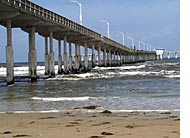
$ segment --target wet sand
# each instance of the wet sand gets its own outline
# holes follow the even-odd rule
[[[40,113],[28,114],[4,113],[0,114],[0,138],[14,138],[18,137],[41,138],[105,138],[166,138],[180,138],[180,129],[179,125],[180,121],[179,117],[168,114],[161,114],[153,115],[149,114],[131,113],[114,114],[90,113],[71,113]]]

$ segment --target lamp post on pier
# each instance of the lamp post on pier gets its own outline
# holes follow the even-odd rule
[[[118,31],[122,36],[122,43],[124,47],[125,45],[125,34],[123,32],[119,31]]]
[[[80,9],[79,17],[80,23],[81,26],[82,24],[82,17],[83,19],[82,14],[82,5],[79,1],[73,0],[69,1],[75,3],[77,3],[79,5]]]
[[[101,20],[100,22],[103,22],[107,24],[107,37],[110,38],[110,23],[109,22],[105,20]]]
[[[135,48],[134,43],[134,38],[130,37],[127,38],[130,39],[132,44],[131,49],[134,49]]]

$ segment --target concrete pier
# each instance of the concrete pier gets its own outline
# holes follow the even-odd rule
[[[168,59],[172,58],[171,57],[170,53],[168,53]]]
[[[176,51],[175,53],[175,57],[177,60],[178,56],[178,53]]]
[[[112,63],[114,67],[116,64],[116,52],[114,50],[113,55],[113,60]]]
[[[117,63],[116,64],[117,66],[120,65],[119,53],[117,51],[116,59]]]
[[[49,60],[48,47],[48,38],[46,35],[45,40],[45,56],[44,54],[45,62],[45,75],[49,75]]]
[[[36,55],[35,42],[35,27],[30,27],[29,30],[29,51],[28,55],[29,65],[29,74],[31,78],[31,82],[36,82],[37,80],[37,59]]]
[[[88,50],[87,43],[85,43],[85,50],[84,63],[84,71],[87,71],[88,69]]]
[[[62,65],[62,61],[61,48],[61,40],[59,38],[58,43],[58,74],[62,74],[63,72]]]
[[[104,49],[103,54],[104,67],[107,67],[107,58],[106,53],[106,49]]]
[[[14,83],[14,57],[13,59],[14,55],[12,44],[12,33],[11,24],[11,20],[7,20],[6,24],[7,26],[7,40],[6,53],[6,57],[7,73],[7,85],[15,84]]]
[[[93,69],[96,65],[95,66],[96,62],[95,59],[96,61],[95,57],[96,59],[95,54],[95,47],[96,46],[92,45],[92,67]]]
[[[80,61],[79,54],[79,50],[80,46],[79,48],[79,43],[76,43],[75,46],[75,72],[78,72],[79,71]]]
[[[101,66],[101,48],[102,47],[98,46],[98,65]]]
[[[72,45],[73,44],[69,43],[69,71],[73,72],[72,71]]]
[[[80,45],[84,45],[85,54],[84,55],[84,70],[88,71],[89,67],[89,59],[91,59],[92,67],[95,67],[96,63],[95,48],[98,52],[97,62],[98,61],[98,66],[102,66],[102,52],[103,54],[103,66],[121,65],[124,63],[131,63],[135,62],[151,60],[155,60],[157,54],[158,59],[162,59],[165,50],[161,49],[154,51],[139,50],[131,49],[127,46],[123,45],[92,30],[76,23],[66,18],[36,4],[29,1],[13,0],[4,0],[0,2],[0,25],[1,25],[7,28],[7,35],[6,54],[7,76],[7,84],[14,84],[14,54],[12,44],[12,28],[20,28],[25,32],[29,33],[29,50],[28,54],[29,70],[29,74],[31,78],[31,81],[37,81],[37,54],[35,46],[35,32],[45,38],[45,51],[44,55],[45,61],[45,75],[49,75],[51,77],[55,76],[54,64],[54,60],[53,39],[58,40],[58,74],[66,73],[66,74],[70,72],[74,69],[74,72],[79,73],[82,67],[81,60]],[[72,52],[71,43],[75,43],[75,64],[74,68],[72,66]],[[64,40],[64,55],[62,55],[61,50],[61,40]],[[88,55],[88,47],[91,47],[92,51],[92,55]],[[69,43],[69,57],[67,51],[67,40]],[[64,57],[64,72],[62,69],[62,63]],[[48,36],[49,38],[49,47],[48,44]],[[30,7],[27,6],[30,5]]]
[[[123,54],[120,54],[120,61],[122,67],[123,64]]]
[[[64,40],[64,73],[67,74],[69,73],[68,68],[68,61],[67,48],[67,38],[65,35]]]
[[[53,44],[53,32],[50,32],[50,41],[49,39],[50,43],[50,47],[49,60],[49,75],[50,77],[54,77],[55,75],[54,65],[55,65],[54,61],[54,57]]]
[[[110,49],[109,51],[109,65],[111,68],[112,64],[112,54]]]

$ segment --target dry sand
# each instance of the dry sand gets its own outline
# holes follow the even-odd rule
[[[135,113],[110,114],[94,113],[72,113],[44,113],[42,114],[38,113],[30,114],[26,114],[4,113],[0,114],[0,138],[12,138],[16,137],[33,138],[180,138],[179,126],[180,120],[178,116],[172,116],[168,114],[159,114],[155,115]]]

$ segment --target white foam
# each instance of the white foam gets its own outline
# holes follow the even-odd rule
[[[180,78],[180,75],[167,75],[169,76],[165,76],[163,77],[170,78]]]
[[[111,112],[116,112],[114,113],[121,112],[125,112],[123,113],[128,112],[160,112],[158,113],[167,112],[178,112],[181,110],[177,109],[173,109],[175,110],[111,110]]]
[[[75,76],[82,78],[88,78],[93,77],[99,74],[95,73],[85,73],[83,74],[78,74]]]
[[[113,69],[118,70],[126,70],[137,69],[144,68],[147,66],[145,65],[139,65],[137,66],[128,66],[114,67],[95,67],[94,70],[109,70]]]
[[[44,111],[46,110],[42,111],[14,111],[4,112],[0,112],[1,114],[4,113],[15,113],[20,114],[35,113],[62,113],[66,112],[64,113],[71,112],[79,112],[94,113],[99,113],[104,111],[106,109],[102,110],[104,109],[99,110],[95,110],[81,109],[72,109],[70,110],[48,110]],[[180,109],[169,110],[165,109],[167,110],[108,110],[114,113],[131,113],[133,112],[142,113],[146,112],[144,113],[149,113],[153,112],[157,113],[172,112],[170,113],[176,112],[180,112]]]
[[[74,81],[85,79],[93,79],[106,78],[110,78],[114,77],[118,75],[119,76],[124,75],[128,76],[143,75],[157,75],[155,76],[161,75],[167,78],[177,78],[181,77],[177,74],[180,74],[174,70],[162,70],[159,72],[150,72],[134,70],[132,69],[137,69],[144,68],[148,65],[139,65],[135,66],[130,66],[112,67],[95,67],[93,70],[94,72],[85,73],[81,74],[63,75],[58,75],[54,78],[49,78],[46,80],[58,80],[62,81],[64,80],[69,81],[76,80]],[[15,76],[28,76],[29,74],[28,67],[26,66],[22,66],[24,67],[14,67],[14,72]],[[37,66],[37,75],[41,76],[44,75],[45,70],[45,66]],[[6,77],[6,69],[5,67],[1,67],[0,70],[0,76]],[[58,65],[55,65],[55,73],[57,73],[58,69]],[[105,72],[101,72],[101,70],[108,70]],[[114,70],[116,71],[111,71]]]
[[[180,75],[175,75],[175,73],[178,73],[174,70],[163,70],[156,72],[137,71],[126,71],[122,70],[124,71],[112,72],[114,71],[110,72],[106,72],[100,73],[102,72],[98,73],[96,72],[80,74],[63,75],[58,75],[54,78],[49,78],[46,80],[65,80],[69,81],[73,80],[77,81],[78,80],[93,79],[106,78],[111,78],[117,76],[131,76],[142,75],[140,76],[152,75],[156,76],[163,75],[161,76],[166,75],[163,77],[173,78],[171,77],[175,78],[174,77],[178,78],[179,76]]]
[[[170,71],[166,70],[161,70],[160,73],[165,75],[170,74],[171,74],[175,73],[175,70],[168,70]]]
[[[29,74],[29,67],[27,66],[24,66],[20,67],[14,67],[14,75],[17,76],[28,76]],[[45,71],[45,66],[37,66],[37,75],[44,75]],[[5,77],[6,75],[6,68],[5,67],[1,67],[0,70],[0,76],[1,76]],[[58,70],[58,65],[55,65],[54,68],[54,69],[57,74]]]
[[[30,98],[33,100],[37,100],[50,102],[53,101],[53,102],[60,101],[87,101],[91,99],[95,99],[95,97],[89,97],[85,96],[87,97],[64,97],[52,98],[48,97],[44,98],[40,97],[34,97]]]

